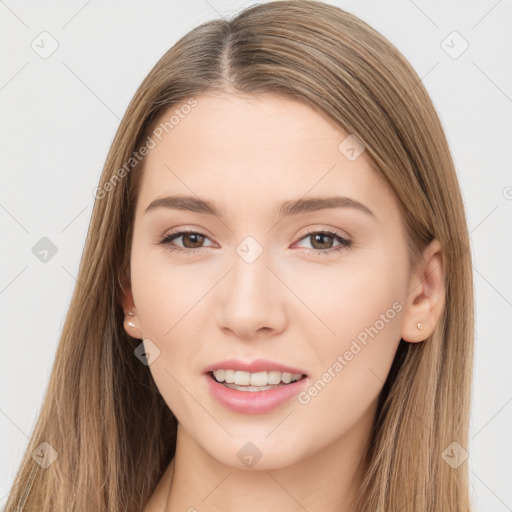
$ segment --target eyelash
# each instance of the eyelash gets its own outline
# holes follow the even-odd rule
[[[344,249],[348,249],[352,246],[353,242],[348,239],[343,237],[335,231],[327,230],[311,230],[304,235],[300,240],[308,237],[314,234],[318,234],[329,235],[338,240],[341,243],[337,247],[325,250],[307,249],[307,255],[328,255],[340,251]],[[171,246],[170,243],[174,239],[186,234],[196,234],[207,238],[205,234],[192,230],[183,230],[181,231],[169,234],[163,237],[159,243],[159,245],[164,245],[168,251],[178,251],[182,253],[192,253],[202,248],[191,249]]]

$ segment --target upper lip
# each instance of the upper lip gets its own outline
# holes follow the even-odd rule
[[[219,361],[204,368],[204,373],[208,373],[215,370],[222,369],[228,369],[241,371],[245,371],[250,373],[254,373],[266,371],[274,371],[287,372],[293,374],[303,374],[307,375],[307,372],[299,368],[295,368],[284,364],[263,359],[257,359],[250,362],[246,362],[239,360],[229,359],[227,360]]]

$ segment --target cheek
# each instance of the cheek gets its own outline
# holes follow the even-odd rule
[[[137,315],[144,340],[152,340],[144,343],[151,347],[153,343],[159,351],[158,357],[148,366],[157,386],[168,406],[174,411],[183,411],[191,407],[190,398],[180,384],[186,384],[188,390],[195,396],[199,393],[194,388],[199,380],[191,378],[196,369],[193,361],[205,337],[198,332],[201,325],[196,319],[208,302],[203,299],[212,284],[202,279],[194,280],[194,272],[190,270],[185,271],[165,260],[165,251],[144,251],[134,247],[132,259],[131,287],[137,311]]]
[[[176,333],[187,321],[186,315],[198,306],[207,288],[207,283],[200,279],[194,280],[194,273],[188,270],[184,272],[180,266],[172,264],[170,258],[166,259],[165,248],[148,250],[134,247],[132,255],[132,290],[142,332],[145,337],[158,339],[165,343],[176,337]]]
[[[301,315],[301,322],[307,322],[312,329],[316,324],[324,334],[321,346],[331,347],[338,351],[349,345],[351,340],[359,336],[364,343],[366,329],[375,325],[381,338],[394,338],[400,331],[400,322],[396,320],[403,308],[405,275],[399,262],[401,255],[395,255],[395,260],[379,252],[372,254],[365,254],[341,263],[337,266],[323,267],[319,266],[311,278],[311,272],[295,272],[295,276],[303,276],[298,279],[290,274],[288,278],[289,282],[295,282],[294,292],[304,300],[312,314]]]
[[[314,407],[324,407],[329,403],[337,403],[345,413],[355,407],[361,413],[378,395],[386,379],[399,343],[403,310],[405,273],[401,271],[402,266],[395,260],[381,256],[373,265],[366,263],[358,267],[340,269],[338,275],[332,272],[329,286],[310,294],[308,303],[328,327],[323,330],[326,334],[315,343],[314,352],[319,365],[315,369],[314,381],[318,384],[304,398],[304,402],[315,402]],[[312,317],[311,322],[319,320]]]

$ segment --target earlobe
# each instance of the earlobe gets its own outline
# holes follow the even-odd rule
[[[410,280],[410,285],[407,297],[401,337],[405,341],[413,343],[423,341],[432,334],[442,313],[445,302],[445,280],[441,244],[435,238],[425,249],[423,253],[423,261],[413,273]]]
[[[123,324],[125,330],[128,335],[134,338],[142,339],[142,334],[140,329],[138,325],[138,320],[136,316],[133,312],[128,312],[125,317]]]
[[[133,338],[142,339],[142,335],[137,314],[130,283],[125,279],[120,282],[122,290],[122,306],[124,313],[124,317],[123,326],[127,334]]]

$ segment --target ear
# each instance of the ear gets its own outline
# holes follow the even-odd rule
[[[431,335],[444,309],[445,301],[444,268],[440,241],[435,239],[423,250],[423,261],[412,273],[406,303],[401,336],[404,341],[413,343],[423,341]],[[417,327],[419,322],[422,328]]]
[[[133,297],[130,280],[126,272],[119,276],[119,282],[122,288],[121,297],[122,306],[124,313],[124,317],[123,326],[128,335],[134,338],[141,339],[143,338],[137,313]]]

